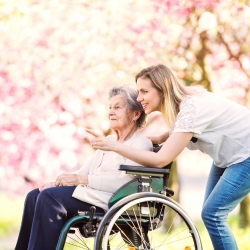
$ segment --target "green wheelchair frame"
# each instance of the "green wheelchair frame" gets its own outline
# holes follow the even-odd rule
[[[90,211],[79,211],[77,216],[70,219],[65,225],[61,232],[56,249],[57,250],[63,250],[65,243],[68,234],[73,233],[72,228],[78,228],[83,238],[94,237],[94,250],[101,250],[126,249],[137,250],[170,249],[201,250],[202,246],[199,234],[193,222],[179,204],[170,198],[174,193],[168,186],[168,182],[171,168],[171,163],[163,169],[155,168],[132,166],[121,165],[120,170],[124,171],[128,174],[136,175],[136,178],[127,183],[114,193],[109,202],[109,210],[105,213],[101,214],[95,213],[95,207],[91,206]],[[170,227],[164,231],[162,228],[164,223]],[[84,244],[81,249],[93,249],[88,247]],[[154,151],[160,150],[157,147]],[[119,243],[117,243],[117,238],[119,238]],[[78,245],[77,249],[81,248]]]

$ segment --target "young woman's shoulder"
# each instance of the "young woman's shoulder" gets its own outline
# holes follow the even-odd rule
[[[184,106],[189,105],[193,105],[197,107],[198,108],[207,108],[211,109],[211,106],[216,106],[220,107],[230,105],[232,105],[233,102],[221,96],[211,92],[204,90],[206,91],[198,91],[189,96],[183,101],[181,105]]]
[[[207,91],[192,95],[182,102],[180,107],[180,111],[177,117],[177,120],[186,120],[193,121],[193,125],[200,123],[208,123],[214,121],[224,120],[230,119],[236,115],[244,117],[250,117],[250,110],[243,106],[235,102],[217,94],[215,94]]]
[[[205,92],[197,92],[197,94],[194,94],[190,96],[184,101],[184,104],[186,100],[187,103],[195,103],[196,107],[199,109],[206,109],[213,110],[214,112],[230,108],[241,109],[245,109],[245,107],[225,97],[218,94],[207,91],[203,91]],[[214,111],[213,109],[214,107]]]

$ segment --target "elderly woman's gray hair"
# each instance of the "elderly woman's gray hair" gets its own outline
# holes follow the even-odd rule
[[[126,99],[130,110],[133,111],[141,111],[141,115],[139,119],[137,119],[136,124],[138,128],[142,128],[145,123],[146,115],[142,106],[137,100],[138,94],[138,92],[134,89],[133,88],[126,85],[121,85],[123,86],[113,87],[109,92],[109,98],[110,98],[116,95],[123,95]]]

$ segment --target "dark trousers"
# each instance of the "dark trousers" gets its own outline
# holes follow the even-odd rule
[[[55,250],[61,230],[66,222],[76,214],[78,210],[85,211],[89,211],[89,209],[92,205],[76,199],[72,197],[73,192],[76,187],[72,186],[67,186],[63,187],[55,187],[46,189],[41,192],[37,189],[34,190],[28,193],[25,202],[21,226],[15,250]],[[103,212],[102,209],[97,207],[95,212]]]

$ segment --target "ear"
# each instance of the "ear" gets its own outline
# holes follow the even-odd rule
[[[139,119],[141,115],[142,111],[136,111],[135,110],[134,115],[133,121],[135,121]]]

